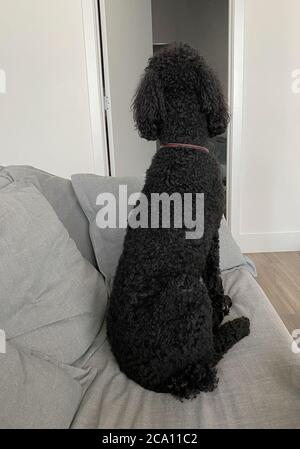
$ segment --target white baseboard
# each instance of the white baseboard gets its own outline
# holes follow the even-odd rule
[[[243,253],[275,252],[294,251],[300,251],[300,231],[295,232],[290,232],[268,233],[242,233],[235,237]]]

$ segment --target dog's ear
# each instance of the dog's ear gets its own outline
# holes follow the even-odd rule
[[[228,106],[223,93],[221,83],[212,69],[203,61],[199,70],[198,87],[198,92],[200,99],[201,108],[206,117],[209,137],[213,137],[224,133],[226,129],[230,119],[228,110]]]
[[[156,140],[158,139],[162,121],[165,114],[165,107],[164,103],[163,90],[155,71],[147,68],[143,77],[138,87],[132,103],[133,114],[135,123],[141,137],[142,137],[148,140]]]

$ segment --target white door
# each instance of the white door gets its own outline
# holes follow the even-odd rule
[[[134,126],[131,108],[132,99],[138,83],[149,58],[152,54],[152,27],[151,0],[100,0],[100,8],[104,72],[107,112],[108,134],[111,174],[115,176],[131,176],[144,174],[150,163],[156,148],[156,142],[149,142],[140,138]]]

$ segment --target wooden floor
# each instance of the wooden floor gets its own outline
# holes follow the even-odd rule
[[[263,289],[288,329],[290,333],[295,329],[300,329],[300,252],[288,252],[284,253],[274,253],[252,254],[247,255],[253,260],[256,265],[258,273],[258,282]]]

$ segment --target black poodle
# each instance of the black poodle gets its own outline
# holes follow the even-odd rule
[[[193,398],[200,392],[212,391],[217,385],[216,365],[226,351],[249,333],[249,319],[242,317],[220,325],[231,306],[230,298],[224,295],[219,267],[219,242],[218,231],[224,208],[224,193],[218,164],[214,156],[206,149],[209,139],[226,131],[229,118],[227,106],[218,80],[213,72],[195,50],[185,44],[172,44],[151,58],[133,102],[134,118],[141,136],[149,140],[159,139],[161,146],[155,155],[147,172],[143,193],[149,200],[149,228],[128,228],[111,295],[107,319],[109,343],[121,369],[128,377],[144,387],[155,392],[170,393],[180,398]],[[186,227],[176,228],[171,219],[171,229],[164,228],[160,219],[158,228],[151,228],[151,193],[164,193],[171,195],[176,192],[182,194],[190,192],[195,206],[195,193],[204,193],[204,237],[197,239],[186,239]],[[174,219],[174,208],[170,208],[170,214]]]

